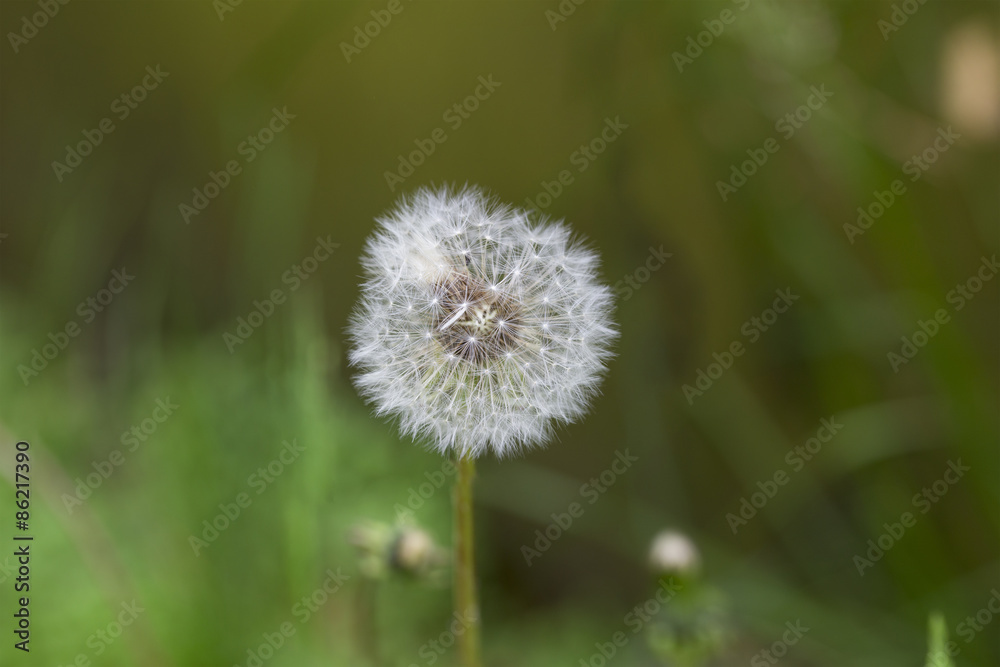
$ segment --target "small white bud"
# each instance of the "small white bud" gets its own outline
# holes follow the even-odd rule
[[[692,540],[682,533],[670,530],[665,530],[656,535],[652,543],[649,556],[650,568],[657,573],[671,573],[688,574],[696,572],[700,566],[700,555]]]
[[[447,554],[436,545],[428,533],[420,529],[405,526],[397,536],[392,551],[391,557],[394,565],[397,569],[415,574],[425,574],[445,564],[447,560]]]

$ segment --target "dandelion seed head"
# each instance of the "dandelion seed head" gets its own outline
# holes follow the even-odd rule
[[[617,332],[611,320],[612,292],[597,280],[597,255],[573,240],[567,227],[497,203],[477,188],[457,190],[420,189],[381,218],[361,260],[366,275],[349,329],[352,345],[349,361],[358,370],[354,380],[361,394],[373,405],[377,414],[396,418],[403,433],[431,444],[436,450],[478,456],[491,451],[500,458],[548,441],[556,426],[580,419],[597,391]]]
[[[691,538],[681,532],[672,530],[664,530],[657,534],[651,545],[649,556],[650,567],[656,574],[672,573],[689,574],[697,571],[701,563],[700,553]]]

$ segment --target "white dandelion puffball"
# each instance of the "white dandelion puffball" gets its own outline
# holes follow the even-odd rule
[[[358,369],[355,384],[379,415],[398,418],[402,433],[427,441],[439,451],[474,457],[490,450],[501,457],[548,440],[556,423],[569,423],[583,415],[597,391],[616,331],[610,317],[612,298],[609,288],[597,282],[598,257],[573,240],[566,226],[536,219],[533,214],[496,203],[476,188],[458,191],[422,189],[397,203],[369,240],[362,261],[366,275],[349,329],[353,345],[349,362]]]
[[[701,559],[699,552],[693,541],[683,533],[671,530],[664,530],[657,534],[651,546],[649,557],[649,561],[653,570],[658,573],[676,572],[681,573],[690,573],[695,571],[699,568]]]

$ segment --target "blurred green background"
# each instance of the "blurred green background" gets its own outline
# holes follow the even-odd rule
[[[926,658],[928,614],[941,612],[957,665],[1000,665],[998,548],[998,283],[987,279],[972,298],[954,296],[997,253],[1000,56],[996,2],[641,2],[221,2],[71,2],[26,25],[45,3],[3,1],[0,179],[0,432],[2,665],[143,665],[248,665],[285,622],[295,630],[262,665],[373,665],[402,666],[453,663],[453,652],[426,649],[452,622],[448,584],[399,575],[369,582],[346,535],[360,521],[395,524],[401,507],[445,462],[373,417],[351,387],[343,331],[358,291],[359,255],[377,216],[418,185],[469,182],[568,222],[603,256],[605,281],[618,286],[621,340],[600,398],[585,421],[560,430],[552,445],[512,461],[481,460],[476,489],[477,545],[488,666],[604,665],[599,646],[623,629],[631,639],[606,664],[661,665],[649,628],[674,627],[681,643],[703,641],[695,626],[710,624],[721,639],[706,665],[752,664],[817,665],[946,665]],[[657,591],[647,556],[653,536],[667,527],[685,532],[703,554],[698,589],[726,610],[692,621],[670,605],[634,636],[625,617]],[[13,650],[13,444],[31,442],[32,652]],[[523,551],[626,449],[639,459],[530,565]],[[449,480],[409,517],[443,546],[450,542]],[[785,453],[805,444],[830,417],[843,427],[800,470]],[[276,289],[286,298],[243,342],[224,338]],[[295,288],[286,273],[314,251],[319,237],[340,246]],[[401,184],[386,181],[438,128],[447,136]],[[304,620],[295,607],[339,570],[348,580]],[[191,544],[241,494],[253,501],[209,543]],[[266,484],[255,474],[278,458],[286,439],[304,450]],[[754,323],[786,288],[799,298],[764,331]],[[245,142],[271,123],[274,108],[294,116],[258,150]],[[912,163],[948,128],[957,135],[923,172]],[[882,215],[858,235],[858,212],[892,196]],[[67,150],[88,138],[102,139],[67,172]],[[143,610],[119,634],[112,624],[133,599]],[[744,351],[721,373],[711,365],[736,341]],[[892,546],[868,567],[857,564],[880,538]],[[120,293],[104,292],[117,269],[135,277]],[[883,536],[906,511],[916,519],[898,539]],[[732,519],[763,495],[775,492],[743,525]],[[958,460],[970,469],[959,479],[932,486]],[[802,623],[809,631],[782,649],[787,623]],[[628,125],[602,149],[606,119]],[[651,274],[644,267],[653,250],[671,255]],[[700,396],[692,393],[701,372],[718,375]],[[473,104],[480,77],[500,84]],[[902,337],[924,343],[904,364]],[[216,194],[196,216],[194,190]],[[178,406],[159,423],[157,399]],[[721,197],[720,180],[741,185]],[[94,133],[108,117],[114,131]]]

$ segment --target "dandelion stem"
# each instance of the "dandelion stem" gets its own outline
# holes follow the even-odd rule
[[[468,624],[465,631],[456,638],[462,667],[481,667],[480,644],[480,616],[475,578],[472,484],[475,473],[475,463],[472,457],[460,453],[456,459],[457,473],[454,491],[454,596],[455,610],[459,617],[467,619]]]
[[[357,625],[356,632],[363,652],[372,667],[381,667],[382,663],[379,656],[377,630],[376,600],[377,592],[376,583],[369,578],[363,577],[356,593],[355,603],[356,607],[355,621]]]

